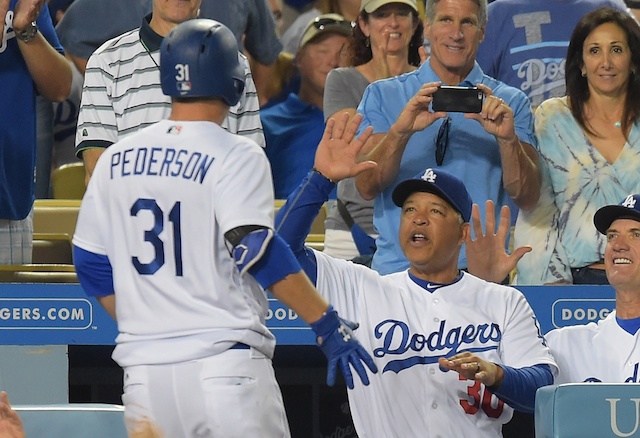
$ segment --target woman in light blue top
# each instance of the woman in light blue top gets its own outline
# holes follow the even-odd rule
[[[538,140],[542,178],[541,194],[537,206],[528,212],[520,211],[515,228],[515,246],[530,244],[534,249],[518,263],[517,284],[545,284],[558,283],[589,284],[608,284],[602,261],[606,238],[595,229],[592,218],[596,210],[604,205],[617,203],[627,195],[640,190],[640,74],[640,26],[629,14],[610,8],[601,8],[584,16],[573,31],[566,59],[566,73],[567,97],[549,99],[540,105],[535,114],[535,133]]]

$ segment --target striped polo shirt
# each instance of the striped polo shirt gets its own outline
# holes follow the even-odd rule
[[[163,38],[154,32],[149,25],[150,14],[143,19],[141,28],[127,32],[106,42],[89,58],[86,70],[76,136],[76,154],[80,157],[83,150],[90,148],[105,148],[119,140],[147,126],[167,118],[171,109],[171,99],[162,93],[159,66],[159,48]],[[265,142],[259,112],[259,103],[255,86],[246,57],[239,53],[245,72],[245,90],[238,104],[230,108],[229,114],[221,126],[230,132],[248,137],[264,148]]]

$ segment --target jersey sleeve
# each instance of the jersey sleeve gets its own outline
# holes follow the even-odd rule
[[[115,111],[109,98],[112,92],[110,78],[114,76],[109,72],[109,67],[98,52],[93,54],[88,60],[82,93],[76,135],[76,155],[81,156],[82,151],[89,148],[105,148],[116,142],[118,137]]]
[[[507,308],[500,354],[505,364],[515,368],[519,368],[542,364],[550,364],[554,377],[557,373],[557,366],[543,335],[538,321],[532,309],[523,294],[515,289],[509,288],[510,297],[505,299]]]
[[[217,203],[215,213],[217,221],[223,234],[237,227],[248,225],[257,225],[273,229],[274,196],[269,163],[265,155],[261,149],[254,147],[244,147],[240,144],[229,146],[235,149],[225,157],[220,169],[224,169],[223,174],[217,180],[213,196]]]
[[[103,172],[99,171],[99,166],[107,164],[105,160],[99,160],[96,166],[96,170],[93,175],[83,197],[76,224],[74,235],[72,240],[73,245],[91,253],[107,256],[107,247],[106,243],[108,238],[105,234],[109,228],[103,222],[102,218],[107,217],[101,201],[105,197],[99,195],[104,193],[101,180]]]
[[[347,260],[337,259],[313,249],[317,262],[317,276],[316,287],[320,294],[337,309],[342,317],[356,322],[360,320],[359,297],[367,288],[369,284],[374,286],[379,283],[379,274],[366,266],[355,264]]]

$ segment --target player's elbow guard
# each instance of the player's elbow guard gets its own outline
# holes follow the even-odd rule
[[[300,271],[301,267],[286,242],[270,228],[249,226],[237,228],[224,235],[233,246],[231,254],[241,275],[249,272],[264,289],[268,289],[272,285],[289,275]]]

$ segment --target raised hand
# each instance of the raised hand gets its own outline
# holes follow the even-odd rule
[[[499,283],[503,281],[516,266],[518,262],[524,255],[533,249],[529,246],[523,246],[514,250],[512,254],[508,254],[505,249],[507,240],[510,230],[510,209],[506,205],[501,208],[500,220],[497,232],[495,232],[495,213],[493,201],[487,200],[485,207],[485,215],[486,233],[483,232],[479,209],[476,203],[472,206],[471,220],[475,236],[473,239],[469,232],[465,242],[468,267],[470,273],[485,280]]]
[[[356,133],[363,117],[358,113],[350,119],[348,112],[329,118],[315,156],[314,167],[327,178],[335,182],[354,176],[378,165],[374,161],[357,162],[357,155],[372,134],[373,128],[369,127],[356,139]]]
[[[377,367],[371,357],[356,339],[353,333],[353,329],[357,328],[357,324],[341,319],[331,305],[327,310],[319,320],[310,324],[316,335],[318,344],[328,359],[327,384],[332,387],[335,383],[336,373],[339,368],[342,373],[347,387],[353,389],[354,383],[350,366],[354,368],[364,385],[369,385],[369,379],[363,361],[373,374],[378,372]]]

